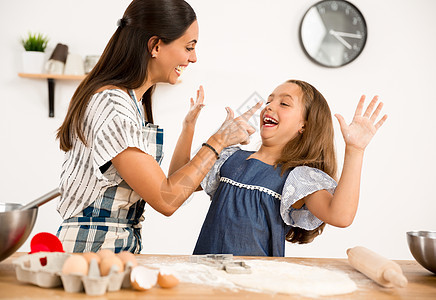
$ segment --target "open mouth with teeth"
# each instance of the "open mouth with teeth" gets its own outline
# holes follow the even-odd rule
[[[186,68],[186,66],[182,66],[180,65],[176,67],[175,70],[179,77],[181,75]]]
[[[263,126],[268,127],[273,127],[278,125],[280,123],[275,119],[273,118],[268,116],[264,116],[263,121]]]

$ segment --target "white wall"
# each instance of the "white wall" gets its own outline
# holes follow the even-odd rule
[[[194,149],[210,136],[225,118],[225,105],[237,110],[254,91],[265,97],[279,84],[290,78],[307,80],[316,86],[328,100],[333,113],[341,112],[349,122],[360,94],[380,95],[389,117],[366,151],[359,209],[353,225],[345,229],[329,228],[310,245],[287,245],[286,256],[344,257],[347,247],[362,245],[393,259],[412,259],[407,247],[406,230],[436,230],[436,202],[432,190],[435,179],[435,121],[436,99],[434,91],[436,62],[436,35],[435,0],[406,0],[352,0],[365,16],[369,29],[369,36],[363,53],[356,61],[337,70],[318,67],[306,58],[298,42],[298,27],[302,16],[313,1],[280,0],[274,1],[216,1],[191,0],[200,24],[200,37],[197,49],[198,61],[183,74],[182,83],[174,86],[160,85],[155,94],[155,120],[166,129],[164,169],[166,173],[189,99],[200,84],[204,85],[207,105],[199,118]],[[48,118],[48,94],[46,81],[19,78],[22,48],[19,41],[28,31],[43,32],[50,37],[48,56],[58,41],[67,44],[72,52],[84,55],[101,53],[129,1],[109,0],[46,0],[32,1],[19,0],[0,2],[0,85],[1,201],[26,203],[57,186],[63,156],[55,139],[55,131],[60,125],[77,82],[56,82],[55,118]],[[196,194],[170,218],[163,217],[148,208],[144,225],[144,253],[191,254],[209,204],[208,196],[201,192]],[[42,231],[55,233],[61,221],[55,209],[55,201],[40,207],[35,229],[20,251],[28,251],[31,236]],[[338,126],[335,122],[338,158],[342,165],[344,145]],[[259,138],[253,138],[252,149],[258,144]]]

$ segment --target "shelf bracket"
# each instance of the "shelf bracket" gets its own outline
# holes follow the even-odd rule
[[[56,79],[61,80],[79,80],[79,81],[83,80],[86,76],[87,75],[74,75],[52,74],[44,74],[22,73],[18,73],[18,76],[23,78],[42,79],[47,79],[48,85],[48,89],[49,111],[49,117],[53,118],[54,116],[54,99],[55,81]]]
[[[53,78],[49,78],[47,79],[48,83],[48,87],[49,113],[49,117],[53,118],[54,116],[54,95],[55,81]]]

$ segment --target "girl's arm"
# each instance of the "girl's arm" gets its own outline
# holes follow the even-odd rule
[[[195,102],[191,97],[190,101],[191,101],[190,109],[183,122],[182,131],[180,135],[173,154],[169,168],[168,176],[172,174],[190,161],[191,149],[193,137],[195,129],[196,122],[201,110],[204,106],[203,102],[204,100],[204,91],[201,85],[197,91],[197,98]]]
[[[132,189],[136,192],[149,204],[157,211],[167,216],[172,215],[195,190],[199,186],[201,181],[216,161],[216,155],[212,150],[206,147],[202,147],[192,160],[167,177],[153,157],[136,148],[128,148],[111,160],[113,164],[122,177]],[[258,104],[239,117],[234,119],[232,110],[227,107],[227,118],[220,128],[207,142],[219,153],[225,147],[240,143],[247,143],[250,135],[254,133],[255,129],[248,124],[247,120],[261,107],[262,103],[260,101]]]
[[[379,97],[375,96],[362,116],[364,104],[365,96],[362,96],[357,107],[352,123],[348,126],[343,117],[338,114],[335,115],[339,122],[346,145],[343,169],[334,196],[325,190],[318,191],[304,198],[304,202],[309,210],[322,221],[337,227],[347,227],[353,222],[358,206],[362,164],[365,149],[377,131],[387,119],[387,115],[384,115],[376,124],[375,122],[383,106],[381,101],[374,110]]]

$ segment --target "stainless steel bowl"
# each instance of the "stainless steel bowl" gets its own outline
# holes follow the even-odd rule
[[[436,274],[436,231],[411,231],[407,233],[407,239],[410,251],[418,263],[428,270]]]
[[[24,243],[34,227],[37,215],[38,207],[59,196],[60,194],[59,189],[57,188],[53,190],[35,200],[23,206],[15,203],[0,203],[0,262],[12,254]]]
[[[23,206],[19,204],[5,203],[0,203],[0,261],[5,259],[16,251],[26,240],[30,234],[35,224],[38,209],[34,208],[23,210],[18,210]]]

